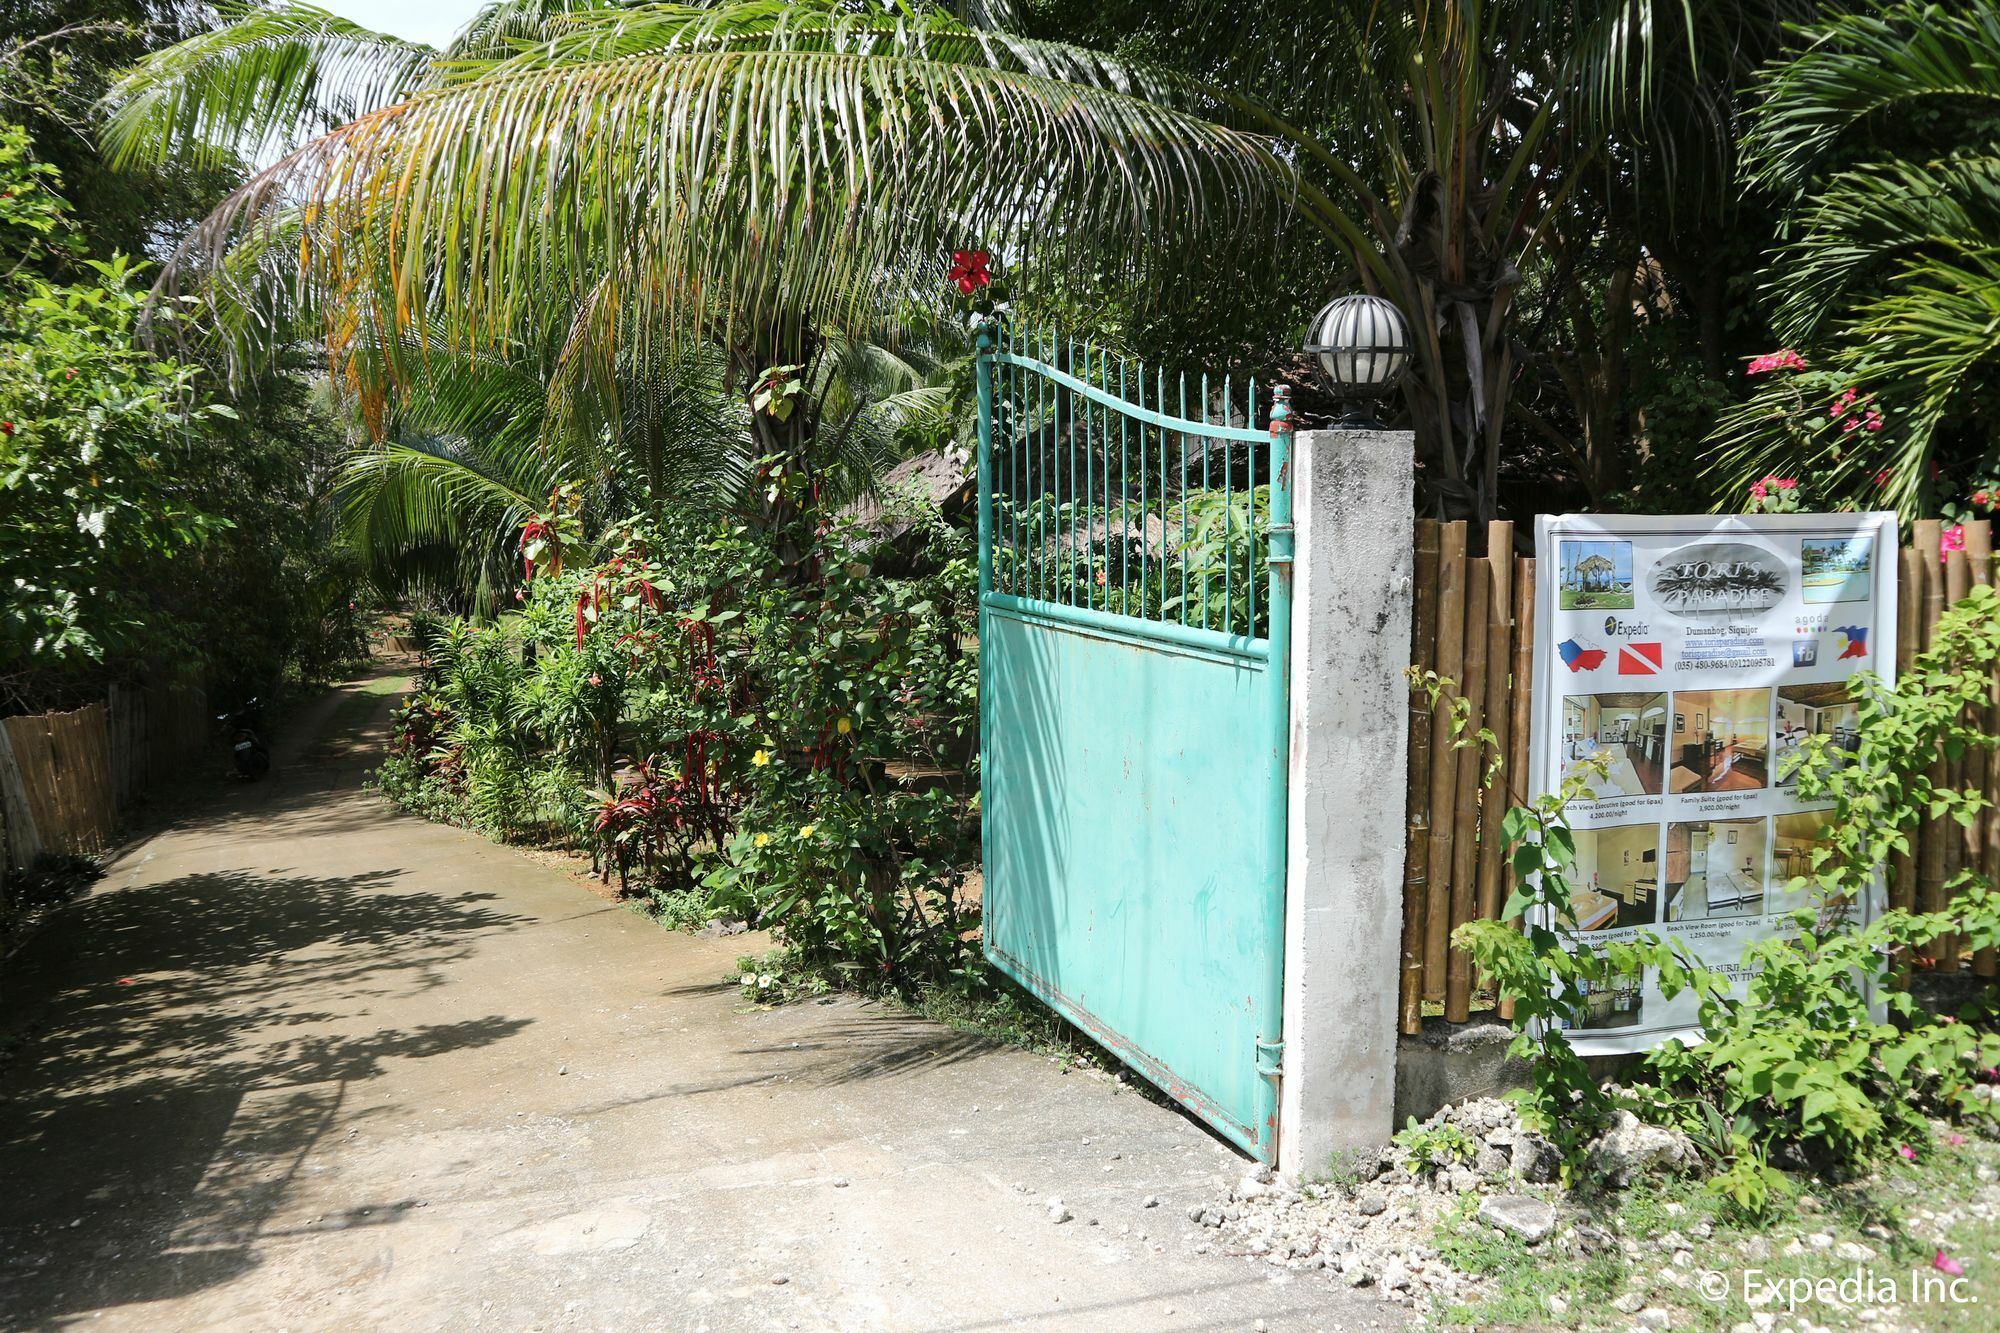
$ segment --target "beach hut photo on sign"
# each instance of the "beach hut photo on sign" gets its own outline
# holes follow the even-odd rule
[[[1561,609],[1632,609],[1633,569],[1631,543],[1616,541],[1575,541],[1561,543]]]

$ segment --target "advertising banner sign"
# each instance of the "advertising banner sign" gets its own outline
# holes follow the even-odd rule
[[[1838,751],[1857,748],[1856,712],[1847,679],[1863,669],[1891,679],[1895,667],[1897,524],[1892,513],[1675,517],[1543,516],[1537,527],[1537,601],[1530,778],[1532,791],[1548,794],[1597,757],[1608,774],[1567,811],[1578,842],[1572,880],[1579,933],[1608,941],[1646,930],[1677,940],[1705,964],[1725,971],[1738,965],[1746,943],[1777,930],[1780,916],[1805,904],[1786,884],[1806,871],[1823,824],[1822,807],[1797,799],[1794,757],[1806,736],[1821,735]],[[1697,1019],[1694,995],[1665,1000],[1649,975],[1625,978],[1591,999],[1571,1041],[1584,1055],[1641,1051],[1688,1030]]]

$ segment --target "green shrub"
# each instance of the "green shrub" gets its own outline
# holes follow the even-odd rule
[[[1952,1017],[1934,1018],[1895,984],[1898,968],[1949,935],[1973,950],[2000,944],[2000,901],[1976,869],[1964,868],[1944,886],[1949,906],[1939,912],[1889,910],[1862,925],[1855,907],[1875,893],[1884,866],[1909,847],[1924,813],[1971,825],[1987,802],[1982,793],[1933,782],[1933,764],[1997,742],[1980,723],[2000,653],[2000,599],[1987,587],[1942,618],[1907,677],[1893,691],[1869,674],[1856,675],[1849,687],[1859,702],[1859,747],[1851,756],[1829,748],[1827,736],[1810,737],[1798,760],[1798,794],[1807,801],[1830,801],[1809,872],[1786,887],[1804,900],[1781,933],[1752,943],[1743,955],[1744,995],[1717,987],[1703,993],[1700,1045],[1669,1042],[1649,1055],[1647,1065],[1662,1091],[1713,1109],[1754,1157],[1822,1171],[1848,1172],[1898,1150],[1923,1151],[1930,1119],[1989,1113],[1973,1088],[2000,1057],[2000,1040]]]
[[[1428,1127],[1420,1124],[1414,1116],[1410,1116],[1404,1129],[1393,1135],[1393,1142],[1409,1152],[1410,1164],[1417,1172],[1427,1174],[1472,1161],[1478,1152],[1478,1145],[1466,1131],[1458,1125],[1448,1123]]]
[[[735,831],[706,877],[716,909],[777,928],[803,962],[836,970],[853,985],[910,992],[915,985],[963,973],[975,960],[977,915],[960,899],[967,870],[976,860],[977,661],[961,646],[974,629],[977,572],[963,534],[933,531],[925,576],[882,578],[855,554],[859,534],[831,528],[802,545],[803,564],[815,572],[801,584],[786,581],[755,553],[740,573],[746,590],[743,669],[755,684],[757,708],[714,724],[718,732],[733,724],[745,796]]]
[[[777,931],[792,969],[814,969],[862,988],[903,992],[977,971],[976,913],[962,901],[965,876],[977,857],[977,658],[965,648],[976,627],[976,568],[967,534],[935,519],[914,526],[897,562],[913,572],[890,577],[871,566],[866,536],[803,504],[796,519],[774,527],[667,520],[606,533],[589,549],[568,521],[538,516],[531,526],[535,574],[514,611],[490,625],[447,619],[420,630],[427,656],[420,693],[402,713],[377,785],[408,807],[467,821],[504,838],[536,837],[589,848],[601,873],[680,923],[730,916]],[[785,494],[804,486],[772,465],[767,484]]]
[[[1970,824],[1986,804],[1982,792],[1956,790],[1933,780],[1935,764],[2000,742],[1980,726],[2000,652],[2000,596],[1982,587],[1941,620],[1928,646],[1894,690],[1863,673],[1850,686],[1859,704],[1859,748],[1847,755],[1812,737],[1798,760],[1798,795],[1830,804],[1809,872],[1786,887],[1804,900],[1778,933],[1749,944],[1737,970],[1743,986],[1647,931],[1627,943],[1595,944],[1577,930],[1566,876],[1575,846],[1564,811],[1593,778],[1577,774],[1558,793],[1508,813],[1504,827],[1519,885],[1502,912],[1509,924],[1535,914],[1524,931],[1500,922],[1468,922],[1453,937],[1515,1002],[1516,1053],[1532,1060],[1533,1084],[1522,1100],[1523,1121],[1549,1135],[1574,1171],[1582,1145],[1611,1106],[1563,1033],[1580,1019],[1583,996],[1612,979],[1653,970],[1664,994],[1692,991],[1699,999],[1699,1043],[1667,1042],[1647,1055],[1628,1105],[1645,1118],[1683,1128],[1723,1167],[1712,1186],[1742,1213],[1762,1214],[1786,1188],[1778,1166],[1840,1175],[1893,1155],[1926,1152],[1929,1120],[1992,1114],[1974,1090],[1994,1077],[2000,1039],[1956,1018],[1926,1015],[1897,984],[1898,969],[1948,935],[1970,950],[2000,944],[2000,898],[1972,867],[1947,883],[1948,906],[1940,911],[1889,910],[1863,923],[1855,907],[1876,893],[1882,868],[1905,850],[1927,814]]]

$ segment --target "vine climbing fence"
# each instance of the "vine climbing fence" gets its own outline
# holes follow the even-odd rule
[[[1405,888],[1398,1026],[1413,1035],[1428,1016],[1458,1022],[1497,1003],[1475,974],[1468,955],[1450,946],[1451,931],[1468,920],[1497,919],[1512,884],[1498,827],[1506,809],[1527,799],[1536,560],[1517,553],[1515,524],[1500,520],[1478,530],[1465,523],[1426,521],[1415,532],[1415,607],[1411,663],[1457,684],[1436,706],[1421,689],[1410,694]],[[1983,790],[1992,804],[1970,828],[1942,816],[1928,819],[1889,870],[1890,905],[1932,910],[1945,906],[1945,885],[1967,866],[2000,882],[2000,764],[1976,749],[1958,760],[1940,760],[1932,779]],[[1907,669],[1948,607],[1996,577],[1990,522],[1965,522],[1962,548],[1944,551],[1942,521],[1913,523],[1910,543],[1899,552],[1898,667]],[[2000,970],[1993,950],[1968,951],[1946,938],[1920,966],[1994,979]],[[1481,783],[1486,761],[1477,750],[1453,744],[1456,735],[1476,735],[1482,728],[1492,732],[1502,763],[1491,785]],[[1448,705],[1455,692],[1470,706],[1462,732],[1453,726]],[[2000,679],[1996,682],[1987,729],[2000,734]]]

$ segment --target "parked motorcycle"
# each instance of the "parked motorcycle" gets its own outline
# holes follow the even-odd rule
[[[270,767],[270,753],[262,734],[263,723],[260,700],[254,697],[234,712],[218,715],[217,720],[221,732],[228,737],[236,770],[243,779],[254,781],[266,775]]]

